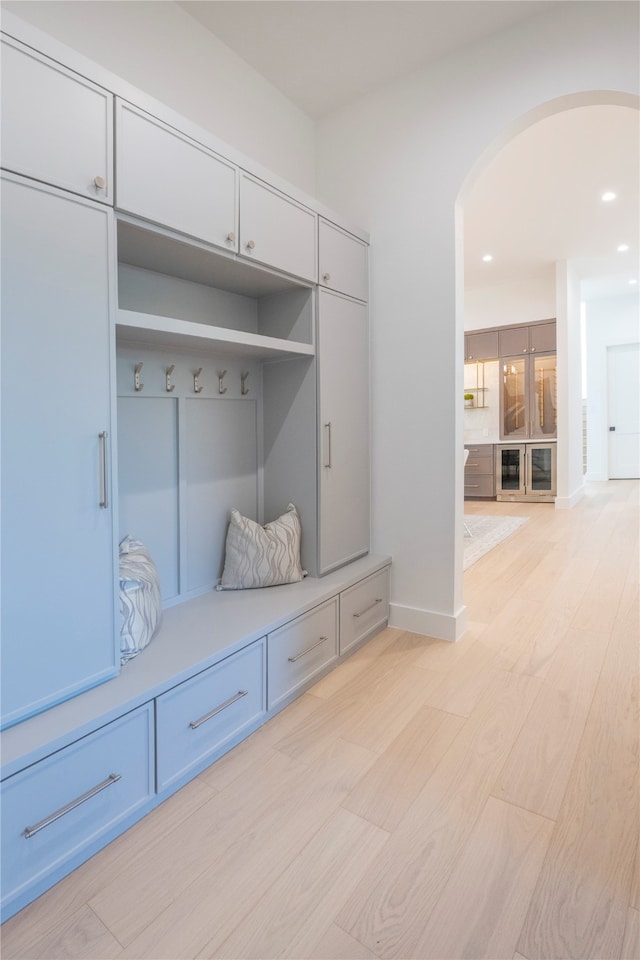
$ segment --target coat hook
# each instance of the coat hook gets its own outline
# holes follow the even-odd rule
[[[134,368],[134,381],[135,391],[139,392],[143,389],[144,385],[140,379],[140,373],[143,366],[143,362],[138,362]]]
[[[166,388],[167,392],[171,392],[175,389],[175,385],[171,381],[171,376],[175,368],[175,364],[171,364],[166,370]]]
[[[249,371],[241,373],[241,393],[244,397],[246,395],[250,392],[246,385],[246,381],[249,375]]]
[[[194,392],[197,394],[201,392],[203,388],[199,381],[199,377],[202,372],[202,367],[196,370],[193,377],[194,383]]]
[[[227,370],[221,371],[223,372],[218,371],[219,389],[219,394],[223,394],[227,392],[227,387],[223,386],[223,380],[227,373]]]

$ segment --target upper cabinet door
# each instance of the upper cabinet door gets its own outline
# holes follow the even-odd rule
[[[542,352],[555,352],[556,348],[556,322],[551,322],[532,325],[529,329],[529,341],[531,353]]]
[[[469,362],[476,360],[494,359],[498,357],[498,331],[481,331],[468,333],[465,337],[465,360]]]
[[[520,327],[510,327],[499,330],[499,353],[500,357],[507,357],[528,354],[529,350],[529,338],[527,325]]]
[[[146,113],[125,102],[116,100],[116,166],[117,176],[116,205],[118,209],[231,251],[237,251],[237,171],[235,167],[198,143]]]
[[[240,198],[240,253],[251,260],[265,264],[292,275],[314,282],[317,277],[317,216],[312,211],[264,183],[256,180],[243,173],[241,177]]]
[[[322,218],[319,221],[319,284],[363,301],[368,301],[368,245]]]
[[[105,203],[113,203],[113,96],[108,92],[13,40],[7,38],[2,40],[1,165],[5,169]]]

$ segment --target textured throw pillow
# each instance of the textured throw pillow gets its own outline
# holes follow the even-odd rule
[[[119,568],[121,627],[120,642],[121,664],[134,657],[150,643],[160,626],[162,614],[162,606],[160,584],[157,570],[151,557],[143,544],[127,536],[121,541],[119,551]]]
[[[296,507],[290,503],[286,512],[277,519],[263,526],[242,515],[235,509],[231,510],[230,523],[226,540],[224,570],[218,590],[258,588],[299,581],[306,575],[300,564],[301,523]]]

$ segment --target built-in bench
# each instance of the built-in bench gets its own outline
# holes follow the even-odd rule
[[[2,732],[3,824],[3,919],[22,908],[287,705],[388,622],[389,557],[368,556],[322,578],[307,578],[299,583],[248,591],[213,591],[164,611],[161,631],[146,649],[124,666],[118,677]]]

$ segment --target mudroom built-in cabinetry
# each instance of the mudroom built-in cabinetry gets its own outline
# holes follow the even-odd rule
[[[16,912],[248,735],[388,623],[390,558],[369,554],[369,481],[368,240],[366,234],[223,145],[216,137],[9,15],[3,21],[2,93],[2,919]],[[300,515],[303,580],[272,587],[218,591],[231,509],[261,525],[284,514],[292,502]],[[158,568],[163,605],[160,631],[134,659],[120,663],[118,545],[127,535],[143,542]]]

